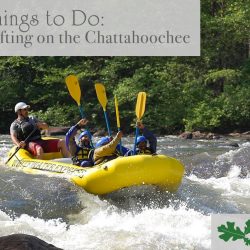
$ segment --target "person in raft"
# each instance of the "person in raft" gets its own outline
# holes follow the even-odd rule
[[[121,155],[120,151],[118,150],[119,146],[118,145],[123,135],[122,131],[119,131],[114,138],[106,136],[107,137],[102,137],[96,144],[96,149],[94,150],[93,157],[94,165],[100,164],[100,163],[109,161],[114,159]]]
[[[89,121],[85,119],[81,119],[76,125],[72,126],[66,134],[66,145],[69,151],[73,157],[72,158],[73,164],[76,165],[84,167],[89,167],[93,166],[93,162],[90,156],[91,155],[89,155],[93,148],[91,145],[91,139],[92,135],[86,130],[82,131],[78,137],[78,143],[76,142],[75,137],[78,131],[85,126],[88,122]]]
[[[143,123],[139,122],[137,122],[137,126],[140,130],[142,134],[142,136],[138,136],[136,142],[136,146],[137,148],[135,154],[137,155],[144,154],[148,154],[148,155],[152,154],[156,154],[157,140],[153,133],[146,128]],[[130,156],[134,154],[133,150],[131,150],[126,153],[126,156]],[[147,146],[147,142],[149,142],[149,147]]]
[[[41,137],[41,130],[48,129],[47,123],[40,121],[36,118],[32,116],[29,116],[29,112],[30,106],[23,102],[18,102],[15,106],[14,110],[17,115],[17,119],[13,121],[10,127],[10,132],[11,138],[14,144],[21,148],[25,148],[38,159],[43,159],[44,153],[53,152],[57,152],[61,151],[63,157],[70,157],[70,153],[68,151],[66,147],[65,141],[60,139],[44,140]],[[25,141],[28,136],[30,138],[26,141]]]

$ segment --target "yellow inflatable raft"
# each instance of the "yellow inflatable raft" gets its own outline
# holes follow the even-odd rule
[[[62,157],[60,153],[46,153],[46,160],[37,160],[27,151],[21,148],[12,159],[8,162],[8,166],[22,169],[24,172],[34,174],[46,173],[59,174],[69,179],[79,186],[83,188],[88,192],[93,194],[102,195],[127,187],[139,185],[155,185],[165,190],[172,192],[176,191],[181,183],[184,172],[184,166],[176,159],[163,155],[140,155],[125,157],[121,157],[99,165],[89,168],[84,168],[76,166],[70,163],[70,159],[65,158],[59,159]],[[16,147],[13,147],[10,151],[8,156],[10,157],[15,151]],[[68,163],[60,161],[67,161]]]

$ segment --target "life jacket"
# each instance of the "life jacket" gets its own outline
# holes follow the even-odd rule
[[[74,165],[81,165],[79,164],[83,161],[89,160],[92,161],[89,157],[90,151],[93,149],[85,147],[83,148],[79,147],[75,155],[72,159]]]
[[[106,156],[100,158],[95,161],[94,165],[98,165],[98,164],[107,162],[111,160],[115,159],[121,155],[119,151],[116,149],[114,153],[112,155]]]
[[[150,149],[150,148],[147,147],[143,150],[139,150],[139,148],[136,152],[137,155],[151,155],[152,153]]]
[[[17,139],[20,141],[24,141],[30,134],[35,128],[35,123],[34,125],[30,119],[31,118],[27,118],[23,120],[16,119],[15,122],[16,127],[17,125]],[[31,141],[36,140],[41,138],[41,134],[39,129],[37,128],[28,141]]]

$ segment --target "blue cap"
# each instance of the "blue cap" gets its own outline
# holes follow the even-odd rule
[[[136,141],[136,145],[137,145],[141,142],[146,142],[147,140],[145,136],[138,136]]]
[[[110,137],[106,136],[107,137],[102,137],[96,144],[96,148],[100,147],[110,142]]]
[[[92,137],[91,133],[88,131],[86,130],[84,131],[79,135],[78,140],[79,140],[84,136],[88,136],[89,139],[93,138]]]

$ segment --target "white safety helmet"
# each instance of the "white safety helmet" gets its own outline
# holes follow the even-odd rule
[[[17,113],[17,111],[21,109],[30,108],[30,105],[27,105],[27,104],[23,102],[20,102],[16,104],[15,107],[15,113]]]

